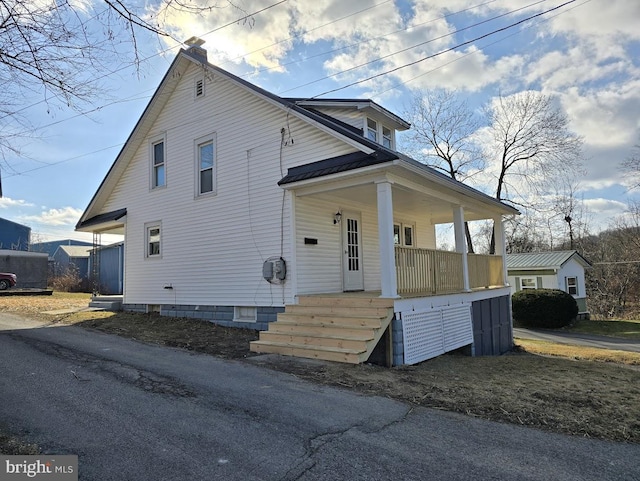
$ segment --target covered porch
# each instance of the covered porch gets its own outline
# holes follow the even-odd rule
[[[267,332],[251,349],[261,352],[276,352],[299,356],[364,363],[381,346],[394,363],[405,363],[405,357],[398,358],[397,339],[402,336],[405,349],[408,332],[401,334],[410,323],[414,344],[428,344],[437,336],[442,347],[425,347],[430,354],[473,344],[474,329],[472,315],[474,303],[501,298],[501,313],[509,294],[504,258],[505,252],[503,216],[517,214],[516,210],[478,191],[438,173],[410,159],[397,159],[392,162],[371,165],[315,176],[313,166],[301,170],[291,169],[281,184],[290,194],[294,243],[291,260],[295,298],[268,331],[286,326],[289,337],[270,341]],[[493,223],[495,232],[495,255],[469,254],[465,234],[465,221],[487,220]],[[344,350],[344,341],[353,334],[354,323],[376,327],[368,336],[368,346],[356,354],[338,350],[325,357],[329,344]],[[453,236],[453,250],[437,249],[436,225],[450,224]],[[313,347],[315,340],[330,326],[333,342],[322,340],[325,346],[318,350]],[[364,310],[386,299],[390,302],[372,312]],[[336,326],[350,330],[345,338],[340,338]]]

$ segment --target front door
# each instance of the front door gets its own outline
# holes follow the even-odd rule
[[[355,213],[343,212],[342,218],[343,270],[343,291],[351,291],[364,290],[364,285],[362,263],[362,239],[361,216]]]

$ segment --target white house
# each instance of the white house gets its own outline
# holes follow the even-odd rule
[[[586,301],[587,297],[585,279],[585,269],[590,268],[591,264],[575,250],[545,252],[509,254],[507,258],[508,279],[513,293],[525,289],[547,288],[552,289],[559,289],[572,295],[576,300],[580,314],[587,314],[587,308]]]
[[[506,283],[502,218],[518,211],[395,151],[396,132],[410,128],[408,123],[369,99],[287,99],[276,96],[207,62],[200,40],[192,39],[191,46],[177,55],[150,102],[79,221],[76,230],[93,232],[96,245],[102,233],[125,234],[123,309],[173,316],[190,316],[232,326],[253,327],[264,332],[251,349],[359,363],[373,355],[397,364],[416,362],[462,346],[477,354],[498,354],[512,348],[510,290]],[[468,255],[464,237],[464,220],[492,219],[497,227],[497,256]],[[456,252],[435,251],[435,225],[453,222],[456,235]]]

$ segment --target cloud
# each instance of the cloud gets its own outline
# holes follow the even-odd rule
[[[562,95],[561,100],[564,108],[571,120],[572,127],[579,135],[583,136],[586,144],[596,147],[615,147],[625,145],[631,145],[637,141],[640,124],[638,113],[640,109],[640,79],[620,84],[613,83],[605,87],[582,92],[577,88],[570,88]]]
[[[14,199],[7,197],[2,197],[0,200],[0,209],[15,207],[31,207],[35,205],[21,199]]]
[[[38,215],[24,216],[21,217],[21,221],[31,222],[47,226],[64,226],[75,225],[82,214],[83,211],[72,207],[66,207],[59,209],[50,209],[42,212]]]
[[[614,215],[622,213],[627,211],[628,207],[625,203],[618,201],[610,199],[600,198],[596,198],[592,199],[584,199],[584,203],[588,208],[592,212],[596,213]]]

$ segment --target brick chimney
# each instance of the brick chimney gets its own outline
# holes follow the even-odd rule
[[[202,45],[206,42],[198,37],[193,36],[184,42],[188,47],[186,51],[194,55],[202,58],[204,62],[207,62],[207,53],[206,49],[202,48]]]

